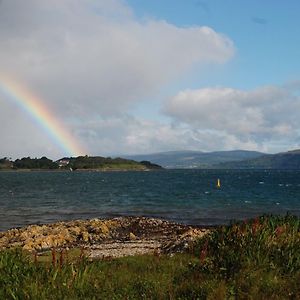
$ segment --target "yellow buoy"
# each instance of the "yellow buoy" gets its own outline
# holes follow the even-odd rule
[[[217,186],[216,184],[217,188],[219,188],[221,187],[220,179],[217,179]]]

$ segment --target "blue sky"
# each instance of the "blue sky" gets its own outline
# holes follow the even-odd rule
[[[226,74],[217,72],[200,82],[192,82],[195,88],[197,84],[204,85],[230,85],[237,88],[254,88],[261,85],[276,84],[283,84],[289,81],[297,80],[300,76],[300,62],[299,58],[300,48],[300,36],[299,32],[300,24],[300,1],[258,0],[211,0],[207,1],[187,0],[166,0],[162,1],[156,0],[147,1],[133,0],[127,0],[134,12],[141,20],[149,18],[161,19],[177,25],[186,27],[193,26],[208,26],[219,32],[224,34],[231,38],[237,50],[236,56],[228,65]]]
[[[300,148],[300,61],[298,57],[300,52],[300,1],[260,0],[218,0],[55,0],[51,1],[29,0],[1,0],[0,5],[0,79],[8,78],[16,84],[24,87],[39,98],[41,102],[80,146],[85,146],[88,155],[135,154],[184,149],[206,151],[241,149],[255,150],[273,153]],[[35,125],[32,119],[16,106],[0,90],[0,133],[2,137],[0,156],[46,156],[57,158],[65,155],[63,148],[53,142],[44,130]]]

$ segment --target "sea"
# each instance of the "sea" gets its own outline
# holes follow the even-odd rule
[[[233,220],[242,220],[265,214],[281,215],[290,214],[300,216],[300,171],[266,170],[198,170],[173,170],[108,172],[83,171],[67,172],[34,171],[28,172],[0,172],[0,231],[26,226],[30,224],[42,224],[75,219],[108,218],[123,216],[139,216],[156,217],[181,223],[203,226],[212,226],[224,224],[228,224]],[[216,187],[219,178],[221,187]]]

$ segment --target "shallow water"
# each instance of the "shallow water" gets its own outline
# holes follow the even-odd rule
[[[243,219],[266,213],[277,214],[285,214],[289,212],[300,216],[300,171],[252,171],[230,170],[165,170],[146,172],[0,172],[0,230],[23,226],[35,223],[48,223],[60,220],[81,219],[130,215],[138,215],[159,217],[183,223],[205,225],[226,224],[232,219]],[[218,177],[221,181],[221,189],[215,188]]]

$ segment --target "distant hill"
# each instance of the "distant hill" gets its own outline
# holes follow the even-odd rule
[[[116,170],[145,170],[167,168],[182,168],[237,169],[295,169],[300,170],[300,149],[291,151],[274,154],[265,154],[260,152],[240,150],[208,152],[192,151],[173,151],[157,153],[146,155],[129,155],[124,158],[115,158],[96,156],[65,157],[57,161],[52,161],[46,157],[36,158],[25,157],[12,161],[6,157],[0,159],[0,171],[13,170],[70,170],[97,170],[101,171]]]
[[[147,160],[167,168],[214,168],[221,163],[246,160],[260,157],[266,154],[264,153],[254,151],[238,150],[234,150],[232,151],[218,151],[212,152],[190,151],[174,151],[164,152],[142,155],[128,155],[124,157],[138,161]]]
[[[229,169],[300,169],[300,150],[295,150],[291,151],[275,154],[269,154],[261,156],[257,158],[244,160],[243,161],[233,162],[220,163],[217,167]]]

